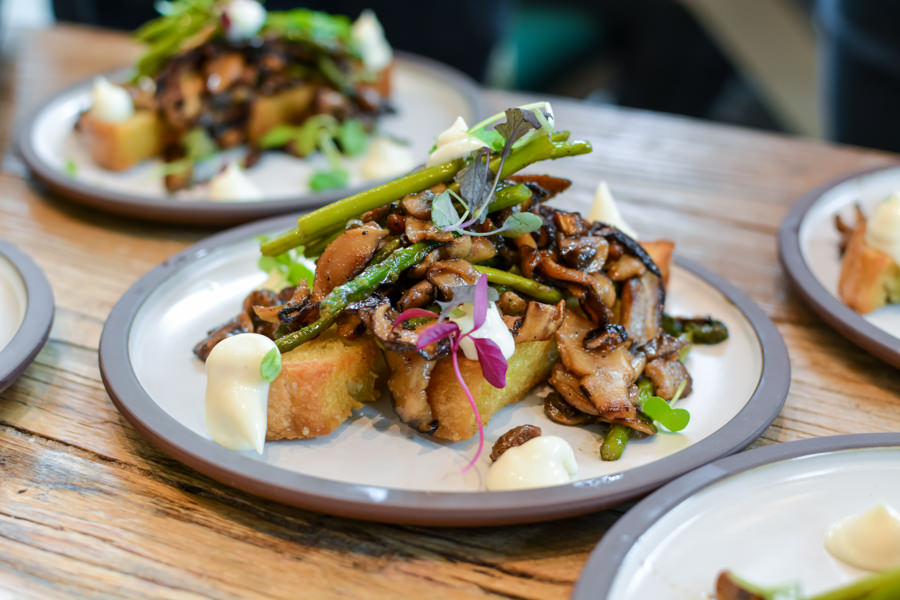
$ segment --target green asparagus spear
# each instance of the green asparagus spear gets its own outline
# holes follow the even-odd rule
[[[383,184],[345,198],[306,214],[298,218],[297,227],[261,246],[261,251],[265,255],[302,245],[322,236],[322,231],[332,231],[337,227],[343,227],[346,222],[367,211],[399,199],[408,194],[420,191],[439,183],[450,180],[463,166],[463,161],[458,159],[420,170]]]
[[[432,242],[421,242],[412,246],[398,250],[380,263],[372,264],[352,280],[332,290],[320,303],[318,320],[299,330],[277,339],[275,342],[282,354],[319,335],[333,323],[348,304],[366,298],[380,285],[395,282],[403,271],[424,259],[427,254],[440,244]]]
[[[610,426],[609,430],[602,443],[600,450],[601,459],[605,461],[615,461],[620,459],[632,432],[632,428],[619,424],[615,424]]]
[[[502,285],[526,294],[542,302],[554,304],[558,302],[562,299],[562,294],[556,289],[525,277],[495,268],[479,265],[474,265],[474,268],[479,272],[486,275],[490,283]]]

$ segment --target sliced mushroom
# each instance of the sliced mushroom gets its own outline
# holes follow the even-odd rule
[[[524,315],[528,306],[528,302],[516,293],[511,291],[507,291],[500,295],[497,305],[503,315],[508,315],[519,316]]]
[[[595,421],[595,416],[586,413],[579,410],[570,404],[557,392],[551,392],[544,400],[544,414],[552,421],[559,424],[573,426],[587,424]]]
[[[428,360],[416,352],[408,352],[400,354],[388,351],[385,355],[391,374],[387,383],[393,397],[393,406],[401,420],[421,432],[428,433],[433,433],[437,427],[427,396],[427,390],[430,380],[430,375],[437,361]]]
[[[528,424],[524,424],[513,428],[501,435],[494,444],[490,454],[490,458],[492,462],[497,461],[501,455],[511,448],[519,446],[530,440],[540,436],[542,432],[540,427]]]
[[[560,327],[565,316],[565,300],[561,300],[555,305],[534,301],[529,302],[523,322],[521,326],[516,333],[516,343],[547,340],[552,337]]]
[[[580,382],[582,390],[594,406],[599,415],[612,419],[625,419],[636,418],[636,409],[631,400],[630,389],[640,373],[635,371],[631,358],[631,353],[623,344],[614,350],[604,355],[595,356],[595,370],[589,375],[582,378]]]
[[[596,362],[596,357],[584,347],[583,341],[586,334],[594,328],[592,323],[573,310],[566,310],[562,324],[556,332],[555,337],[560,354],[562,363],[568,371],[578,377],[586,376],[594,373]]]
[[[424,240],[428,240],[442,242],[450,242],[454,239],[452,233],[439,230],[430,220],[425,220],[417,218],[408,215],[405,220],[405,233],[410,242],[414,244]]]
[[[610,244],[603,238],[598,236],[583,236],[574,238],[564,238],[560,243],[560,252],[562,260],[570,267],[586,273],[593,273],[599,271],[603,268],[607,258]]]
[[[252,331],[253,326],[248,313],[242,313],[223,325],[209,331],[206,337],[194,346],[193,351],[196,356],[205,362],[209,354],[216,345],[225,338],[241,333],[247,333]]]
[[[317,263],[312,298],[314,302],[319,302],[336,287],[345,283],[362,271],[370,261],[381,241],[388,235],[388,231],[375,224],[366,225],[346,230],[331,243],[325,249]]]
[[[431,218],[432,203],[436,195],[439,194],[446,189],[446,185],[440,184],[429,189],[416,193],[407,195],[400,201],[400,205],[406,214],[419,219],[428,220]]]
[[[616,260],[610,263],[607,267],[607,274],[612,281],[624,281],[641,275],[647,270],[643,263],[636,257],[628,254],[624,254]]]
[[[401,312],[411,308],[420,308],[431,304],[434,300],[435,287],[432,283],[426,280],[422,280],[411,286],[403,294],[397,303],[398,308]]]
[[[685,386],[680,397],[687,397],[692,392],[692,378],[682,362],[678,358],[676,354],[668,358],[657,358],[648,362],[643,372],[653,384],[655,394],[666,400],[671,400],[684,381]]]
[[[566,370],[566,368],[560,363],[556,363],[551,372],[548,382],[565,400],[568,403],[581,412],[595,416],[599,414],[597,409],[584,393],[581,388],[579,379]]]
[[[647,271],[642,276],[628,280],[623,286],[620,301],[620,322],[626,328],[629,337],[637,347],[642,346],[657,336],[661,330],[665,293],[661,278]]]
[[[478,271],[467,261],[460,259],[437,261],[430,266],[425,277],[438,288],[444,300],[451,300],[453,296],[453,289],[460,286],[475,284],[479,277]]]
[[[689,344],[686,340],[674,337],[666,333],[660,333],[658,336],[640,348],[640,352],[646,356],[649,361],[658,358],[668,358],[679,353],[682,349]]]
[[[598,351],[602,353],[608,352],[614,349],[627,340],[627,332],[624,327],[618,324],[610,323],[602,327],[590,331],[585,337],[583,343],[585,349]]]

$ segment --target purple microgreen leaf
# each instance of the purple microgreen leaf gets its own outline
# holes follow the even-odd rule
[[[488,284],[487,275],[481,274],[474,287],[473,300],[473,327],[472,331],[476,331],[481,328],[485,321],[487,316],[488,304]]]
[[[501,228],[494,232],[499,233],[506,237],[515,238],[525,233],[529,233],[538,230],[543,224],[543,220],[536,214],[529,212],[518,212],[511,215],[506,219]]]
[[[483,375],[488,382],[496,388],[504,388],[506,384],[506,376],[508,364],[499,346],[492,340],[485,338],[474,338],[470,337],[474,343]]]
[[[458,226],[461,221],[460,217],[453,203],[452,197],[448,191],[445,191],[435,197],[432,203],[431,216],[432,221],[437,228],[446,232],[451,227]]]
[[[475,418],[478,429],[479,437],[479,444],[476,453],[461,473],[465,473],[473,467],[479,458],[483,450],[484,444],[484,433],[482,420],[476,403],[470,392],[466,383],[460,371],[458,363],[458,345],[459,339],[457,335],[452,347],[451,354],[455,375],[469,402]]]
[[[534,112],[530,110],[524,111],[518,108],[510,108],[505,111],[506,117],[506,121],[498,124],[494,129],[505,138],[506,142],[504,146],[503,153],[508,155],[508,149],[519,139],[532,130],[540,128],[541,124]]]
[[[486,215],[481,214],[483,208],[489,203],[494,175],[489,166],[490,152],[488,148],[480,148],[474,155],[471,163],[459,172],[456,177],[456,181],[460,184],[460,193],[466,202],[469,213],[474,217],[479,219]]]
[[[441,321],[430,326],[419,334],[417,342],[417,349],[421,350],[429,345],[442,339],[450,337],[459,332],[459,328],[457,324],[451,321]]]
[[[399,324],[407,320],[415,318],[433,318],[437,319],[439,315],[427,310],[419,308],[412,308],[404,311],[399,314],[393,323],[393,327],[395,327]]]

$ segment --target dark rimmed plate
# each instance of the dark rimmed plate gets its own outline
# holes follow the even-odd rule
[[[675,480],[641,501],[613,525],[591,554],[576,585],[573,600],[597,599],[706,598],[713,592],[717,574],[725,568],[764,586],[799,581],[807,594],[816,594],[867,574],[838,560],[824,549],[824,539],[829,527],[844,517],[866,511],[881,501],[900,509],[900,434],[896,433],[830,436],[763,447],[721,459]]]
[[[254,236],[284,231],[296,222],[289,216],[240,227],[204,240],[155,268],[127,291],[113,309],[104,328],[99,350],[102,377],[113,402],[131,423],[155,445],[206,475],[260,496],[322,512],[370,520],[436,525],[494,525],[552,519],[609,507],[648,492],[680,474],[745,447],[763,431],[779,413],[789,388],[790,372],[787,350],[775,327],[752,301],[725,281],[693,263],[678,260],[669,285],[668,309],[676,314],[714,314],[729,326],[732,338],[719,346],[695,348],[687,363],[694,377],[694,393],[680,404],[692,411],[693,421],[683,434],[665,434],[630,444],[621,462],[605,463],[598,458],[599,436],[592,428],[564,427],[548,421],[536,393],[498,413],[486,427],[489,443],[512,426],[530,422],[571,442],[581,467],[580,479],[569,485],[513,492],[483,492],[483,478],[490,462],[486,454],[468,474],[460,472],[474,452],[477,439],[455,444],[437,443],[410,430],[397,419],[387,401],[369,405],[329,436],[312,440],[268,443],[264,456],[228,451],[209,440],[203,421],[204,372],[202,364],[191,355],[191,346],[211,328],[232,317],[245,295],[265,278],[256,268],[258,251]]]
[[[342,190],[313,193],[306,187],[307,178],[314,169],[325,166],[325,159],[317,155],[303,161],[281,153],[266,153],[260,162],[246,173],[262,191],[265,199],[251,202],[216,202],[204,197],[204,186],[173,196],[167,195],[162,186],[161,164],[158,160],[145,162],[123,173],[111,173],[95,166],[74,133],[73,127],[79,113],[90,106],[91,80],[86,80],[58,94],[37,110],[19,134],[19,148],[25,161],[37,179],[59,194],[77,202],[112,213],[167,223],[214,225],[232,224],[322,205],[372,186],[375,182],[358,182]],[[395,60],[393,102],[398,112],[379,119],[379,128],[384,133],[409,142],[411,154],[416,163],[423,161],[436,136],[461,115],[472,125],[487,114],[479,86],[465,75],[450,67],[420,56],[398,53]],[[127,71],[105,74],[114,81],[127,77]],[[240,157],[239,150],[222,156]]]
[[[11,386],[32,361],[43,346],[48,337],[54,314],[54,301],[51,287],[44,273],[29,257],[8,242],[0,240],[0,317],[0,393]]]
[[[875,204],[887,195],[900,189],[900,165],[859,172],[832,182],[813,190],[792,207],[782,223],[778,235],[779,255],[786,272],[805,302],[831,326],[842,335],[863,349],[895,367],[900,367],[900,304],[885,307],[866,315],[860,315],[843,304],[837,297],[837,283],[840,271],[839,238],[833,220],[836,214],[845,215],[853,223],[853,205],[859,201],[866,215],[871,215]]]

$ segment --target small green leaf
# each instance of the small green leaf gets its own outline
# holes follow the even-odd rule
[[[342,153],[348,156],[355,156],[360,154],[365,151],[368,140],[368,135],[361,122],[356,119],[349,119],[339,126],[337,137]]]
[[[519,212],[513,214],[507,218],[502,227],[501,232],[503,236],[513,238],[517,237],[525,233],[529,233],[538,230],[543,225],[543,221],[539,216],[529,212]]]
[[[275,257],[264,256],[259,258],[258,263],[258,268],[265,273],[269,273],[273,270],[279,270],[279,264]]]
[[[342,169],[332,169],[328,170],[317,171],[309,180],[309,185],[312,191],[322,191],[332,189],[340,189],[346,187],[349,177],[347,171]]]
[[[304,280],[312,287],[314,280],[314,272],[302,263],[295,262],[288,268],[286,276],[287,280],[293,285],[297,285]]]
[[[459,223],[460,218],[454,206],[450,193],[445,190],[433,199],[432,204],[431,217],[434,224],[439,230]]]
[[[470,132],[470,134],[479,139],[490,147],[493,151],[498,152],[502,150],[505,143],[503,136],[495,130],[481,129]]]
[[[263,135],[258,144],[260,148],[265,149],[277,148],[283,146],[292,140],[298,134],[298,128],[290,125],[281,124],[273,128]]]
[[[274,381],[282,371],[282,360],[280,351],[276,348],[271,348],[266,354],[261,362],[260,371],[261,377],[266,381],[270,383]]]
[[[185,134],[182,141],[186,151],[186,159],[193,163],[203,160],[213,155],[217,152],[217,145],[202,127],[195,127]]]
[[[670,431],[675,432],[683,430],[688,424],[690,420],[690,413],[686,410],[682,408],[673,408],[663,399],[657,396],[651,396],[641,403],[641,411],[646,415],[663,426]]]
[[[74,178],[77,174],[77,166],[73,159],[67,159],[64,165],[64,170],[67,175]]]

